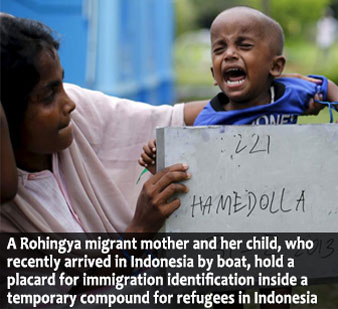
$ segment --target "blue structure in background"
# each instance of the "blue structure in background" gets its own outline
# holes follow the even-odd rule
[[[29,0],[1,0],[1,11],[20,17],[36,19],[45,23],[61,35],[60,57],[65,71],[65,81],[74,83],[84,87],[100,90],[111,95],[124,97],[157,105],[162,104],[171,104],[174,100],[172,58],[172,49],[174,33],[174,16],[172,0]]]

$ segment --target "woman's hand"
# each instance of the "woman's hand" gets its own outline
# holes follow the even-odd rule
[[[180,200],[177,198],[171,199],[175,193],[184,193],[188,192],[188,188],[185,184],[177,183],[188,179],[192,176],[187,172],[188,166],[185,164],[175,164],[160,171],[145,183],[138,199],[137,205],[133,220],[127,228],[126,232],[132,232],[155,233],[161,228],[165,221],[180,205]]]
[[[325,105],[315,102],[315,100],[322,100],[322,96],[321,98],[317,93],[315,97],[310,99],[308,108],[305,112],[304,115],[318,115],[321,110],[325,107]],[[282,74],[280,77],[296,78],[308,81],[317,84],[322,84],[322,80],[320,79],[310,77],[297,73],[285,73],[287,74]]]
[[[325,106],[326,105],[315,102],[317,100],[321,101],[323,99],[321,95],[316,94],[314,98],[310,99],[308,108],[304,114],[305,115],[318,115],[318,114]],[[330,80],[328,80],[328,84],[327,95],[326,101],[330,102],[334,102],[338,101],[338,87],[335,83]],[[322,84],[322,80],[320,79],[313,78],[297,73],[289,73],[281,75],[281,77],[286,77],[297,78],[318,84]]]
[[[317,78],[314,78],[297,73],[285,73],[279,76],[281,77],[296,78],[304,80],[315,83],[316,84],[322,84],[322,80]]]

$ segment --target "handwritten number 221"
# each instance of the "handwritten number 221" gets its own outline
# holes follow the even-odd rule
[[[262,140],[260,136],[256,134],[252,134],[252,143],[246,144],[243,143],[241,134],[238,134],[233,137],[239,136],[239,140],[234,153],[238,154],[244,150],[248,148],[249,152],[247,153],[251,154],[261,152],[265,152],[268,154],[270,153],[271,139],[269,135],[266,136],[266,140]]]

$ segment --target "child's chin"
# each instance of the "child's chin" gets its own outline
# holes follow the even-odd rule
[[[228,97],[231,102],[240,104],[247,101],[246,100],[246,99],[244,95],[242,94],[233,95],[235,94],[229,94]]]

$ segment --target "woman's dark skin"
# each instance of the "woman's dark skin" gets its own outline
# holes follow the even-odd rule
[[[1,173],[0,177],[1,189],[1,204],[2,204],[11,200],[15,197],[17,190],[18,182],[16,165],[13,152],[9,134],[7,120],[1,104],[0,109],[1,141],[0,151],[1,159]]]

